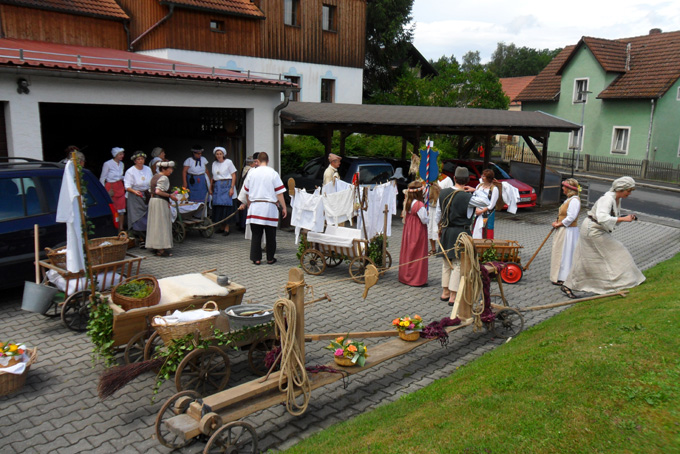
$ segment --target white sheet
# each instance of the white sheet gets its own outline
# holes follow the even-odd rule
[[[69,279],[67,288],[67,280],[54,270],[48,270],[46,274],[49,281],[68,296],[77,291],[89,290],[90,286],[86,281],[86,277]],[[120,274],[111,272],[99,273],[97,277],[97,291],[104,291],[108,290],[122,281],[122,278]]]
[[[165,278],[158,280],[161,292],[161,299],[159,304],[168,304],[194,297],[221,296],[225,296],[229,293],[228,289],[217,284],[200,273],[189,274]]]

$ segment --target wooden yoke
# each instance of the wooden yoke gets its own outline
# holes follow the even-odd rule
[[[305,347],[304,306],[305,306],[304,297],[305,283],[303,271],[296,267],[289,270],[288,282],[286,285],[291,301],[295,304],[296,312],[296,327],[295,338],[300,350],[300,359],[305,363]]]

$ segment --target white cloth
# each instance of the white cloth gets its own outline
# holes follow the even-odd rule
[[[225,180],[232,179],[232,174],[235,174],[237,171],[233,163],[230,159],[225,159],[222,163],[216,161],[212,163],[212,176],[214,180]]]
[[[76,272],[85,269],[85,265],[83,245],[82,226],[79,204],[79,194],[75,179],[75,170],[72,161],[68,161],[64,170],[60,192],[56,216],[56,221],[62,223],[66,223],[67,238],[66,255],[66,269],[71,272]]]
[[[179,206],[179,213],[183,215],[187,214],[192,214],[192,217],[200,219],[205,212],[204,208],[205,206],[203,202],[191,202],[193,203],[181,204]],[[177,218],[177,209],[173,203],[170,204],[171,218],[172,222],[175,222]]]
[[[139,191],[148,191],[150,186],[150,181],[153,176],[151,169],[147,166],[143,166],[141,170],[140,170],[133,166],[125,172],[124,182],[126,190],[130,188]]]
[[[313,243],[320,243],[329,246],[348,248],[352,248],[354,243],[353,239],[360,239],[362,236],[362,232],[358,229],[328,225],[324,233],[310,232],[307,235],[308,242]]]
[[[219,311],[215,310],[210,310],[199,309],[182,312],[176,309],[171,315],[163,316],[154,316],[153,322],[155,325],[168,326],[174,325],[179,323],[195,321],[216,317],[219,315]]]
[[[102,172],[100,177],[100,181],[104,186],[107,182],[111,183],[123,180],[124,174],[124,164],[121,162],[117,162],[113,159],[112,159],[105,162],[102,168]]]
[[[295,227],[295,244],[298,244],[299,239],[299,235],[302,229],[309,230],[315,232],[322,232],[324,228],[324,223],[325,219],[324,212],[324,207],[320,193],[320,188],[316,189],[313,194],[309,194],[302,189],[296,187],[295,197],[291,197],[291,204],[292,208],[291,219],[291,225]]]
[[[428,223],[429,218],[427,208],[424,206],[418,210],[417,214],[419,218],[423,224],[427,225]]]
[[[447,176],[444,176],[446,177],[438,182],[438,183],[441,189],[452,188],[454,187],[454,184],[451,178]]]
[[[48,270],[46,276],[53,285],[68,296],[77,291],[89,290],[90,284],[85,277],[66,279],[54,270]],[[99,273],[97,276],[97,291],[104,291],[108,290],[122,281],[123,279],[120,274],[111,271],[106,273]]]
[[[337,178],[334,182],[328,183],[322,186],[322,194],[329,194],[343,191],[347,189],[352,189],[353,185]]]
[[[201,175],[205,174],[207,169],[208,161],[205,157],[201,156],[200,160],[200,165],[197,165],[195,159],[191,157],[186,159],[183,164],[184,167],[188,167],[187,173],[191,175]]]
[[[363,231],[363,224],[365,221],[366,229],[367,239],[371,239],[378,234],[383,233],[385,220],[384,215],[385,204],[388,208],[387,227],[385,234],[391,237],[391,226],[392,222],[391,217],[397,213],[396,204],[397,188],[395,182],[388,182],[377,186],[368,191],[367,211],[364,211],[363,218],[359,214],[357,223],[359,229]]]
[[[276,227],[278,223],[279,213],[276,203],[278,194],[283,194],[286,190],[278,173],[273,168],[262,165],[249,171],[243,186],[243,190],[246,194],[250,203],[246,220],[246,224],[256,223],[257,224]]]
[[[163,160],[159,157],[154,157],[149,163],[149,168],[152,168],[154,164],[161,162]],[[156,171],[155,172],[156,174],[159,173],[160,169],[161,168],[156,167]]]
[[[557,229],[554,235],[551,256],[550,280],[554,283],[565,281],[572,266],[573,255],[579,236],[579,226],[569,227],[577,218],[580,211],[581,204],[578,196],[573,196],[563,203],[567,204],[567,213],[566,218],[562,221],[563,227]]]
[[[16,375],[20,375],[24,373],[28,364],[30,357],[26,351],[26,346],[23,344],[18,345],[18,349],[24,350],[24,353],[19,357],[18,355],[14,357],[0,357],[0,365],[6,366],[9,362],[10,358],[17,359],[21,361],[16,364],[12,366],[8,367],[3,367],[2,370],[3,373],[8,373]]]
[[[484,188],[481,184],[477,186],[474,194],[481,198],[485,198],[487,200],[487,204],[484,208],[494,209],[498,200],[499,194],[498,188],[493,184],[490,189],[488,188]],[[484,225],[483,220],[483,216],[479,214],[476,218],[472,233],[472,239],[482,239],[482,230]]]
[[[507,212],[512,214],[516,214],[517,210],[517,204],[519,201],[520,197],[518,189],[506,182],[501,182],[502,188],[502,197],[505,204],[508,205]]]
[[[164,304],[168,304],[196,297],[226,296],[230,292],[227,288],[219,285],[210,279],[199,273],[193,273],[182,275],[169,277],[157,280],[161,291],[161,298],[159,305]]]
[[[354,209],[354,189],[350,188],[339,192],[324,193],[322,197],[323,206],[326,220],[329,224],[336,225],[349,221],[351,226]]]
[[[488,197],[481,197],[475,193],[474,193],[468,204],[467,215],[468,218],[471,218],[475,208],[479,208],[483,207],[488,206]],[[441,207],[438,202],[435,213],[435,221],[437,225],[441,222]]]

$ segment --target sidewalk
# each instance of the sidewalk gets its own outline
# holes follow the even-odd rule
[[[169,380],[163,385],[155,403],[150,403],[155,377],[151,374],[139,377],[107,401],[100,402],[96,390],[101,366],[93,367],[90,358],[91,345],[86,335],[68,331],[59,320],[21,311],[21,289],[4,292],[0,302],[0,337],[23,341],[38,348],[38,362],[31,368],[25,387],[17,394],[0,398],[0,413],[5,417],[0,429],[4,452],[31,453],[169,453],[153,438],[155,417],[163,403],[177,391]],[[448,375],[503,343],[484,331],[475,333],[471,327],[453,332],[448,347],[443,348],[436,342],[429,343],[408,354],[351,377],[345,390],[340,381],[313,392],[308,411],[299,417],[290,416],[283,406],[277,405],[244,418],[257,429],[260,450],[282,450],[318,431],[412,392]],[[347,263],[327,270],[320,276],[305,275],[306,282],[313,286],[315,299],[327,292],[333,300],[307,306],[305,324],[308,333],[384,330],[391,328],[391,320],[398,316],[418,313],[428,322],[450,315],[450,308],[439,300],[441,259],[432,258],[429,267],[429,287],[413,288],[400,284],[396,277],[403,224],[395,217],[389,249],[395,266],[369,292],[366,301],[361,298],[363,286],[344,279],[349,277]],[[174,258],[154,258],[146,251],[134,251],[145,256],[141,272],[163,277],[216,268],[247,288],[245,300],[270,304],[281,294],[290,268],[298,265],[292,232],[278,231],[278,264],[254,266],[248,258],[250,243],[239,233],[205,239],[192,232],[183,244],[176,246]],[[627,246],[640,268],[646,269],[680,252],[680,229],[643,221],[620,226],[614,235]],[[548,279],[551,244],[549,240],[518,284],[503,286],[511,306],[529,306],[564,301],[564,296]],[[547,234],[557,209],[536,211],[522,210],[516,215],[499,213],[496,229],[497,238],[517,240],[523,247],[520,256],[526,263]],[[245,352],[229,352],[232,370],[229,386],[252,380]],[[306,361],[308,365],[325,364],[331,359],[324,342],[306,343]],[[525,313],[525,330],[566,308]],[[204,445],[199,442],[177,452],[201,453]],[[367,339],[368,348],[385,340]]]

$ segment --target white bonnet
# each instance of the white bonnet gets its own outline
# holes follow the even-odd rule
[[[634,179],[630,177],[624,176],[613,181],[610,191],[614,192],[619,191],[623,191],[631,189],[635,189],[635,183]]]
[[[113,147],[111,150],[112,156],[115,157],[120,153],[125,151],[124,148],[118,147]]]

